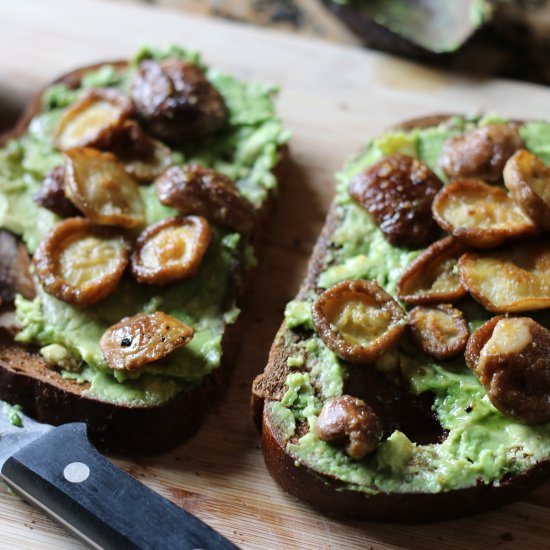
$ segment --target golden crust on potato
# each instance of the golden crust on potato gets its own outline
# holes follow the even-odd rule
[[[469,252],[463,255],[459,261],[460,276],[462,283],[473,297],[490,311],[498,313],[511,312],[518,312],[542,309],[550,307],[550,245],[542,241],[536,241],[525,243],[518,243],[513,246],[503,250],[480,253],[474,252]]]
[[[464,351],[470,334],[467,323],[460,310],[454,308],[448,304],[441,304],[435,307],[429,307],[417,306],[410,311],[408,316],[409,330],[414,344],[425,353],[437,359],[445,359],[455,356]]]
[[[396,344],[403,333],[406,325],[405,314],[396,301],[375,282],[363,280],[345,280],[331,287],[318,296],[312,307],[312,319],[318,334],[329,349],[341,358],[352,363],[361,364],[369,363]]]
[[[401,300],[410,305],[426,305],[442,303],[452,303],[465,295],[466,291],[462,285],[457,269],[458,259],[465,251],[465,247],[452,237],[447,237],[432,244],[411,263],[403,272],[398,282],[397,289],[397,295]]]
[[[132,115],[133,107],[131,100],[120,91],[108,88],[102,89],[91,89],[81,100],[66,109],[58,123],[54,135],[54,144],[63,151],[78,147],[89,147],[102,148],[108,146],[112,139],[122,130],[124,122]]]
[[[114,291],[128,263],[128,246],[123,236],[111,229],[93,225],[90,221],[83,218],[69,218],[57,224],[40,244],[34,255],[36,274],[46,291],[63,301],[81,307],[91,306],[102,300]]]
[[[443,188],[434,199],[432,206],[433,215],[437,224],[465,245],[477,248],[490,248],[500,245],[508,239],[535,235],[537,231],[535,224],[531,220],[501,188],[487,184],[480,180],[460,179],[452,182]]]
[[[131,259],[131,269],[134,276],[141,283],[164,285],[186,278],[194,276],[199,269],[212,237],[211,227],[206,219],[200,216],[186,216],[169,218],[156,223],[144,230],[137,240]]]
[[[137,181],[130,175],[126,171],[123,164],[110,152],[102,152],[89,148],[78,148],[65,152],[65,191],[69,199],[93,222],[99,225],[110,225],[128,228],[141,227],[145,222],[145,211]]]

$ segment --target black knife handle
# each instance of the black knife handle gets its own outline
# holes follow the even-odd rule
[[[2,475],[7,483],[28,500],[39,506],[90,545],[106,549],[180,549],[191,550],[238,549],[235,545],[197,518],[164,498],[110,463],[88,442],[86,425],[81,423],[64,425],[52,430],[16,453],[6,461],[2,469]]]

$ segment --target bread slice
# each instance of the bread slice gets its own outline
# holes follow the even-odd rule
[[[413,523],[453,518],[486,510],[519,498],[550,475],[550,447],[532,459],[515,461],[521,452],[531,452],[522,446],[521,437],[533,434],[537,441],[548,441],[548,424],[536,427],[519,425],[503,417],[493,408],[487,414],[499,419],[497,431],[516,430],[522,434],[515,440],[516,446],[507,450],[495,478],[485,474],[482,465],[478,476],[474,472],[465,482],[451,481],[451,468],[468,470],[471,463],[481,464],[483,453],[495,464],[497,455],[484,448],[484,438],[466,460],[454,457],[454,464],[440,462],[438,471],[429,472],[431,462],[421,462],[421,449],[436,449],[454,433],[440,423],[439,413],[445,394],[437,402],[432,391],[411,391],[409,371],[392,368],[377,368],[373,365],[352,365],[336,358],[317,337],[307,318],[312,301],[329,283],[321,284],[319,277],[337,263],[335,257],[346,241],[334,236],[345,222],[346,202],[344,198],[351,175],[381,157],[364,160],[382,141],[373,140],[339,177],[338,191],[310,259],[307,274],[292,304],[303,303],[302,318],[296,322],[291,313],[292,329],[284,321],[274,340],[265,371],[255,379],[252,389],[252,407],[255,424],[261,433],[265,464],[272,477],[288,493],[326,514],[335,517]],[[331,395],[348,394],[361,399],[374,408],[384,424],[384,437],[377,451],[355,464],[339,447],[321,442],[311,428],[330,389],[321,377],[330,375],[329,368],[342,368],[342,387]],[[406,121],[380,138],[387,146],[398,143],[398,150],[410,152],[412,143],[417,152],[427,145],[426,136],[450,135],[488,121],[443,115]],[[306,373],[315,398],[304,392],[303,401],[289,390],[289,376]],[[463,357],[449,367],[472,383],[472,395],[485,396],[484,391],[467,369]],[[444,139],[435,139],[428,166],[437,170]],[[391,470],[392,459],[401,460],[398,455],[406,447],[410,454],[408,460]],[[386,437],[399,432],[406,434],[404,447],[397,444],[397,439],[390,445]],[[431,368],[429,358],[416,351],[419,368]],[[319,349],[327,351],[335,362],[321,362]],[[479,405],[473,400],[464,410],[466,416]],[[317,409],[305,416],[305,405],[314,407],[317,398]],[[431,482],[423,485],[414,480],[423,477]],[[373,240],[381,236],[376,231],[368,237]],[[533,140],[525,139],[526,147],[533,147]],[[293,388],[300,395],[301,389],[298,381]],[[385,262],[383,255],[377,255],[376,262]],[[306,347],[317,338],[317,347]],[[351,239],[356,238],[351,230],[346,235]],[[550,131],[550,125],[544,125],[545,131]]]
[[[125,453],[156,453],[176,445],[197,431],[205,414],[212,409],[228,384],[231,366],[235,362],[242,330],[240,318],[235,322],[224,322],[221,346],[222,355],[221,364],[189,389],[183,389],[167,400],[156,404],[142,404],[113,402],[86,395],[91,384],[61,376],[60,369],[54,368],[40,355],[38,345],[15,342],[14,336],[20,329],[13,315],[13,293],[22,292],[15,282],[2,277],[0,284],[11,299],[5,300],[1,311],[0,322],[4,327],[0,330],[0,399],[21,405],[25,413],[40,421],[56,425],[76,421],[87,422],[91,436],[96,443],[104,448]],[[270,189],[265,198],[255,204],[257,222],[251,234],[242,238],[242,249],[234,258],[225,286],[224,311],[235,306],[242,307],[245,291],[251,283],[254,270],[253,262],[246,265],[243,249],[246,242],[256,252],[261,239],[262,229],[273,201],[274,189]],[[0,142],[3,146],[25,135],[34,118],[43,108],[44,94],[54,85],[63,85],[71,89],[79,89],[82,79],[104,67],[109,67],[116,71],[122,71],[130,65],[127,61],[100,63],[77,69],[58,78],[36,95],[13,130],[3,136]],[[280,183],[288,154],[285,137],[278,136],[277,163],[270,171]],[[22,260],[12,257],[11,271],[20,270],[26,283],[29,279],[28,259],[23,255]],[[11,234],[4,231],[3,236],[11,248],[21,251],[23,245]],[[30,291],[24,296],[31,299],[34,293]]]

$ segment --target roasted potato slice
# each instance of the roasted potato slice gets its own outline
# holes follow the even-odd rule
[[[432,207],[434,218],[440,226],[463,244],[477,248],[488,248],[498,246],[508,239],[534,235],[538,232],[535,225],[531,220],[501,188],[487,184],[479,180],[460,179],[452,182],[442,189],[434,199]]]
[[[397,295],[401,300],[410,305],[429,305],[441,303],[452,303],[464,296],[466,291],[461,282],[458,270],[458,259],[465,251],[465,247],[452,237],[447,237],[432,244],[407,267],[399,279],[397,287]]]
[[[326,400],[318,417],[315,426],[315,433],[319,439],[335,445],[345,445],[345,452],[354,460],[360,460],[376,449],[383,434],[382,422],[374,410],[359,399],[348,395],[344,395]]]
[[[72,217],[77,216],[81,213],[72,202],[66,197],[65,190],[65,167],[61,165],[53,168],[47,173],[42,183],[40,188],[34,197],[34,201],[40,206],[49,210],[61,217]]]
[[[459,266],[461,281],[473,297],[490,311],[499,313],[510,312],[518,312],[542,309],[550,307],[550,244],[540,241],[535,241],[528,243],[518,243],[506,250],[487,252],[482,254],[471,252],[464,254],[459,261]]]
[[[194,329],[170,315],[162,312],[156,312],[152,314],[140,313],[124,319],[106,330],[100,341],[100,346],[110,368],[119,370],[136,371],[156,361],[164,359],[177,349],[188,344],[194,336]]]
[[[461,312],[447,304],[441,304],[435,307],[427,307],[417,306],[409,312],[408,319],[411,338],[415,345],[425,353],[437,359],[445,359],[455,356],[464,351],[470,335],[468,325]]]
[[[504,169],[504,182],[514,200],[535,223],[540,228],[546,231],[550,231],[550,167],[537,157],[526,150],[522,149],[516,152],[508,161]]]
[[[445,144],[440,163],[445,173],[451,178],[477,178],[490,181],[498,181],[502,179],[502,174],[506,161],[513,155],[515,151],[523,146],[523,142],[517,130],[507,124],[491,124],[474,130],[462,135],[451,137]]]
[[[416,248],[426,245],[432,241],[437,233],[437,226],[432,218],[431,207],[433,199],[442,186],[441,181],[428,167],[416,159],[402,154],[394,154],[369,167],[352,178],[349,187],[350,196],[368,211],[373,220],[380,228],[387,240],[394,245]]]
[[[145,212],[138,185],[135,179],[125,171],[124,165],[110,152],[102,152],[89,148],[79,148],[65,152],[65,192],[69,199],[93,222],[99,225],[110,225],[131,228],[142,226],[145,222]]]
[[[207,220],[199,216],[188,216],[184,217],[176,217],[163,220],[145,229],[137,240],[131,259],[131,269],[134,276],[139,282],[160,285],[165,285],[178,280],[194,276],[198,271],[211,240],[212,232]]]
[[[403,333],[406,325],[405,315],[398,303],[375,282],[363,280],[345,280],[331,287],[318,296],[312,307],[312,319],[318,334],[329,349],[341,358],[352,363],[366,364],[374,360],[394,345]]]
[[[219,130],[226,122],[228,113],[222,96],[209,82],[202,71],[192,63],[176,59],[168,59],[161,61],[145,60],[140,65],[139,70],[132,83],[131,94],[142,121],[150,133],[165,142],[178,144],[187,140],[209,135]]]
[[[114,230],[94,225],[84,218],[69,218],[55,225],[38,247],[34,255],[34,263],[37,275],[45,290],[63,301],[81,307],[91,306],[102,300],[112,293],[123,274],[128,262],[128,245],[124,238]]]
[[[54,133],[54,141],[56,146],[63,151],[79,147],[105,148],[121,130],[125,121],[132,115],[133,107],[131,100],[119,90],[105,88],[107,89],[92,89],[79,101],[66,109],[58,123]]]
[[[124,123],[121,133],[109,148],[124,165],[127,172],[133,176],[140,182],[149,183],[162,174],[173,162],[171,150],[161,142],[152,138],[143,130],[139,124],[134,121],[129,120]]]
[[[467,365],[472,369],[485,388],[490,401],[503,414],[519,422],[530,424],[538,424],[550,421],[550,331],[533,320],[525,317],[510,317],[498,316],[487,322],[472,335],[468,343],[466,354]]]
[[[185,214],[199,214],[216,223],[230,227],[240,232],[249,232],[254,228],[256,219],[254,208],[251,203],[241,196],[235,184],[225,175],[212,169],[206,168],[196,165],[171,167],[155,181],[158,198],[162,204],[176,208]]]

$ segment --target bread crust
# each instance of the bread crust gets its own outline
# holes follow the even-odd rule
[[[377,493],[372,495],[349,489],[341,481],[319,473],[302,463],[298,465],[295,460],[286,450],[286,440],[269,414],[268,402],[282,399],[287,372],[286,362],[291,352],[288,345],[292,338],[299,339],[283,322],[276,336],[270,352],[266,369],[253,381],[251,403],[254,422],[262,435],[262,445],[266,467],[273,478],[285,491],[327,515],[338,518],[371,519],[390,522],[417,523],[455,518],[485,511],[519,499],[550,476],[550,457],[516,475],[508,475],[499,481],[498,485],[478,482],[477,486],[434,493],[411,492],[405,493]],[[323,260],[330,244],[330,236],[340,221],[334,202],[327,216],[325,224],[317,241],[308,265],[306,276],[296,296],[297,300],[303,299],[315,287],[315,283],[323,267]],[[434,115],[406,121],[392,128],[406,131],[433,126],[441,123],[454,115]]]
[[[127,454],[153,454],[172,448],[196,433],[207,413],[215,407],[227,389],[232,367],[238,355],[243,328],[242,314],[236,322],[225,326],[222,341],[222,364],[191,390],[180,392],[161,405],[122,405],[98,400],[82,395],[89,385],[64,379],[43,360],[36,347],[15,342],[9,330],[0,328],[0,399],[21,405],[25,413],[39,421],[55,425],[71,422],[86,422],[91,440],[102,449]],[[122,69],[127,65],[127,61],[105,61],[74,70],[61,76],[40,90],[28,105],[14,128],[0,136],[0,146],[24,133],[33,117],[40,111],[44,90],[53,84],[64,83],[70,87],[78,85],[84,75],[106,64]],[[241,307],[254,275],[254,269],[247,269],[238,261],[232,267],[227,287],[228,293],[225,299],[229,304],[233,299]],[[257,224],[250,238],[256,252],[259,248],[266,220],[273,205],[272,195],[257,213]],[[279,149],[279,160],[274,172],[278,182],[282,183],[289,155],[287,145]]]

